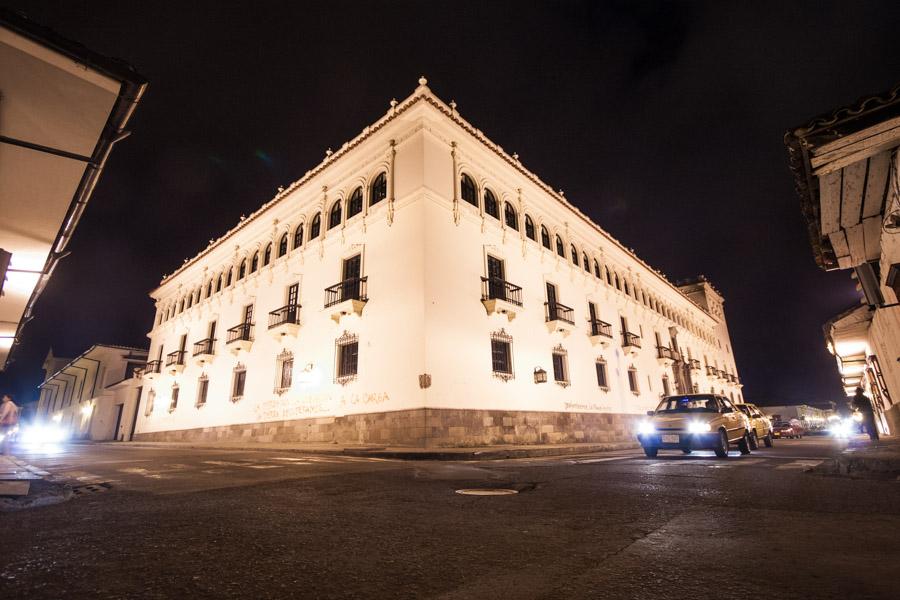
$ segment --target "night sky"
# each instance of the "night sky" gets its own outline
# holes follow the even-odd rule
[[[116,146],[64,259],[44,292],[7,373],[0,374],[0,390],[16,392],[19,402],[36,399],[43,358],[51,345],[56,355],[74,356],[96,342],[146,346],[154,312],[148,293],[162,278],[275,195],[277,187],[292,182],[387,111],[389,100],[410,95],[422,73],[437,96],[458,102],[460,113],[567,198],[638,255],[674,280],[704,273],[725,296],[727,317],[746,398],[761,404],[824,403],[843,394],[833,358],[826,351],[821,328],[824,321],[858,301],[848,272],[824,273],[814,263],[782,140],[785,130],[861,97],[886,90],[900,79],[900,2],[654,2],[250,2],[55,2],[4,0],[7,6],[100,53],[126,60],[151,82],[131,124],[132,136]]]

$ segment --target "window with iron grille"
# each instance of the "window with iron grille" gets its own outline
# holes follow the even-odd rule
[[[207,376],[204,372],[198,380],[198,393],[196,403],[196,407],[204,406],[207,400],[208,388],[209,381]]]
[[[639,387],[637,371],[634,367],[628,368],[628,376],[629,388],[631,392],[635,394],[639,394]]]
[[[514,378],[511,347],[512,345],[512,337],[506,333],[503,328],[499,331],[491,334],[492,368],[494,376],[505,381]]]
[[[153,411],[156,394],[154,390],[150,389],[147,395],[147,400],[145,410],[145,416],[149,417]]]
[[[336,340],[336,372],[335,382],[344,385],[355,379],[358,373],[358,336],[345,331],[343,335]]]
[[[169,408],[169,412],[173,412],[176,409],[180,390],[179,386],[175,383],[172,388],[171,395],[171,399]]]
[[[277,378],[274,391],[278,394],[282,394],[290,389],[292,382],[293,360],[293,354],[286,350],[279,354],[276,360],[276,370]]]
[[[246,376],[246,368],[242,363],[238,363],[235,367],[233,373],[233,377],[231,399],[232,402],[237,402],[243,397],[245,388]]]
[[[598,385],[601,389],[605,390],[609,389],[608,383],[607,370],[607,364],[605,360],[601,358],[598,358],[595,364]]]
[[[559,345],[553,349],[552,358],[554,377],[556,383],[565,387],[570,384],[568,375],[567,358],[567,351],[560,345]]]

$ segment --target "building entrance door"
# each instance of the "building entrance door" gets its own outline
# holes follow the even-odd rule
[[[487,256],[487,263],[489,294],[489,298],[506,300],[505,287],[505,277],[503,261],[492,256]]]
[[[358,254],[343,261],[342,300],[354,299],[358,300],[360,295],[361,255]]]
[[[119,433],[119,429],[121,425],[121,420],[123,412],[124,404],[116,404],[116,416],[115,423],[113,431],[113,441],[120,441]]]

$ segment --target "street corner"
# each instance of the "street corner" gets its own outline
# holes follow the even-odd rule
[[[73,497],[73,488],[66,481],[60,480],[46,479],[50,474],[18,459],[10,456],[2,456],[0,460],[0,512],[8,512],[56,504],[67,501]]]

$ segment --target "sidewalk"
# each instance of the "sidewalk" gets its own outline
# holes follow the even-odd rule
[[[237,442],[101,442],[122,447],[186,448],[252,451],[270,451],[408,460],[469,461],[543,457],[615,451],[639,448],[638,441],[611,443],[587,443],[544,445],[515,445],[503,446],[428,448],[420,447],[393,447],[331,444]]]
[[[830,474],[858,477],[880,478],[887,479],[900,477],[900,436],[882,436],[878,442],[872,442],[867,439],[854,439],[849,442],[847,448],[840,452],[837,457],[821,465],[824,471]]]

